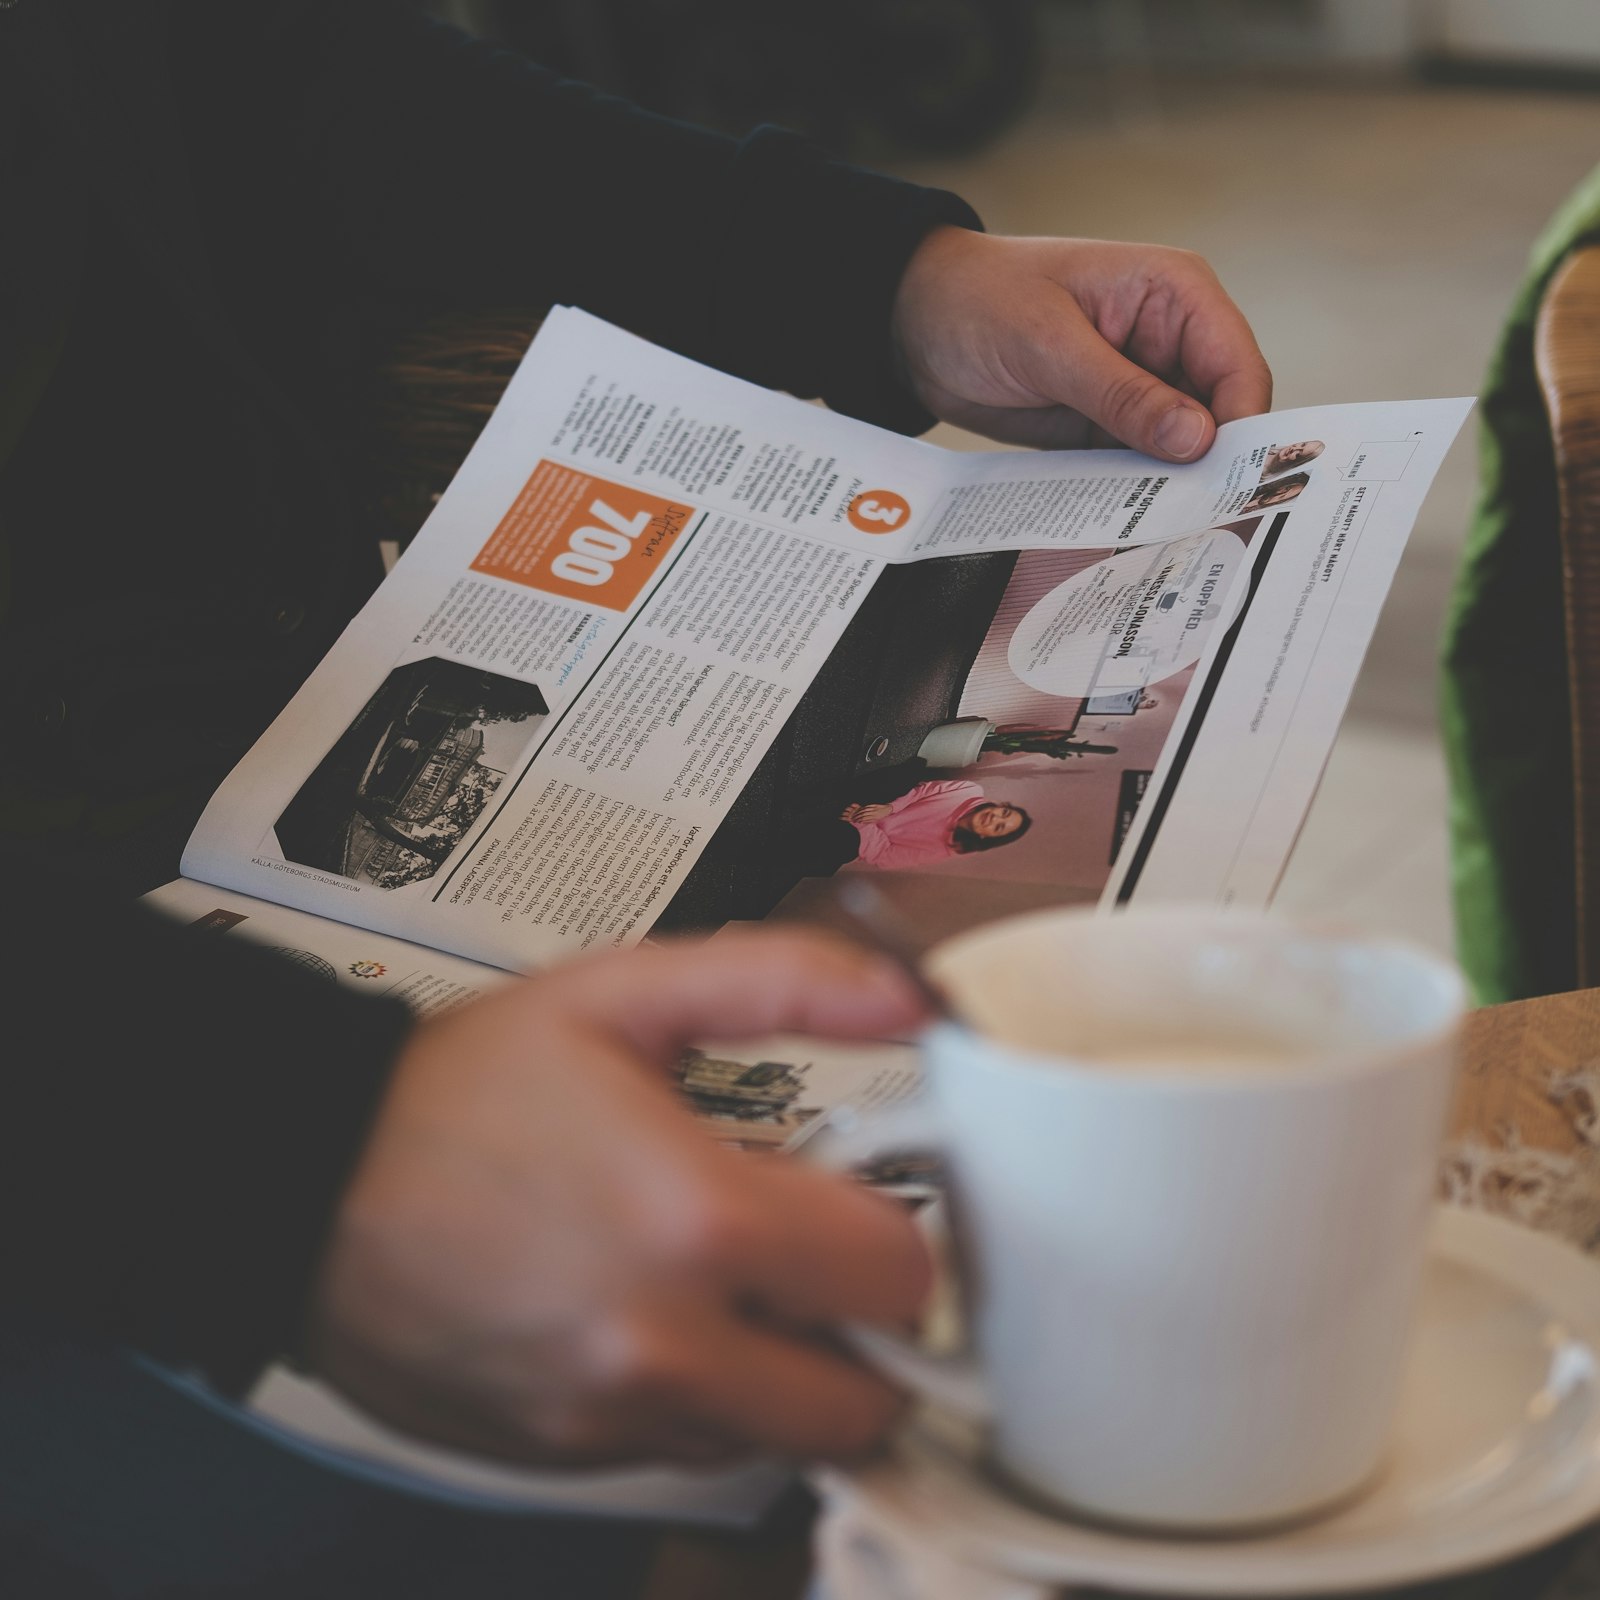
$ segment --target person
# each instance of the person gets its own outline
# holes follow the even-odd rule
[[[890,870],[928,865],[1010,844],[1024,835],[1033,823],[1023,807],[989,798],[980,784],[965,778],[928,779],[924,761],[916,759],[857,777],[849,787],[858,797],[840,807],[838,792],[801,798],[784,841],[786,858],[803,877],[826,877],[843,868]]]
[[[286,0],[246,7],[187,0],[24,1],[0,10],[0,193],[9,228],[0,268],[0,533],[5,537],[3,683],[10,739],[0,782],[0,834],[16,943],[0,979],[11,1023],[0,1109],[0,1395],[0,1548],[36,1562],[150,1563],[151,1587],[171,1587],[205,1540],[217,1563],[205,1593],[282,1566],[292,1518],[260,1549],[240,1534],[270,1464],[219,1452],[183,1473],[189,1414],[157,1405],[106,1352],[127,1347],[239,1394],[272,1356],[291,1352],[376,1414],[423,1436],[521,1461],[719,1460],[752,1448],[831,1458],[862,1450],[889,1424],[895,1396],[815,1332],[844,1318],[903,1319],[923,1295],[928,1268],[903,1217],[835,1179],[714,1150],[673,1105],[655,1072],[665,1049],[727,1031],[895,1032],[914,1021],[915,1000],[883,969],[795,935],[611,955],[526,981],[435,1022],[330,989],[280,959],[164,923],[124,899],[168,877],[204,799],[314,666],[379,578],[373,519],[352,477],[369,329],[445,307],[572,302],[702,361],[906,432],[943,418],[1013,443],[1060,447],[1117,440],[1175,462],[1203,455],[1221,422],[1267,408],[1271,378],[1244,319],[1200,257],[1147,244],[988,237],[960,199],[844,166],[773,128],[737,141],[647,115],[385,0]],[[137,1472],[95,1475],[123,1414],[138,1418]],[[310,1593],[326,1517],[307,1496],[296,1568]]]
[[[1326,448],[1325,443],[1319,440],[1309,440],[1273,447],[1269,450],[1260,475],[1262,482],[1306,465],[1320,456]]]
[[[992,849],[1015,842],[1029,830],[1032,819],[1024,807],[987,799],[981,786],[969,780],[932,780],[917,785],[891,802],[847,805],[839,819],[856,833],[855,865],[885,870],[913,868]]]
[[[1240,508],[1241,514],[1252,513],[1290,502],[1301,494],[1309,483],[1309,473],[1302,471],[1260,485],[1248,498]]]

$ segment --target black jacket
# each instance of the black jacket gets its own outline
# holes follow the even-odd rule
[[[892,370],[887,315],[906,258],[931,225],[977,221],[959,200],[838,165],[775,129],[736,142],[644,114],[380,0],[23,0],[0,16],[0,205],[13,221],[0,269],[0,415],[28,419],[0,467],[0,530],[10,567],[3,662],[8,754],[0,788],[12,953],[0,978],[11,1029],[0,1108],[0,1297],[237,1383],[289,1340],[324,1229],[407,1025],[396,1009],[330,994],[269,956],[223,946],[123,907],[116,889],[173,876],[176,848],[206,795],[315,664],[377,579],[373,530],[346,481],[362,328],[401,309],[574,303],[724,369],[906,430],[926,423]],[[41,395],[22,393],[44,347],[51,376]]]

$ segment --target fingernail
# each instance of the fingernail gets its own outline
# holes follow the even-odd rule
[[[1206,424],[1204,416],[1192,407],[1181,406],[1173,408],[1163,419],[1156,433],[1156,444],[1163,453],[1180,460],[1187,460],[1198,451],[1206,430]]]

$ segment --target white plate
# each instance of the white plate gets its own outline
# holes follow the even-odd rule
[[[1393,1442],[1380,1475],[1362,1497],[1334,1515],[1270,1534],[1205,1540],[1150,1536],[1076,1522],[1029,1505],[984,1468],[979,1435],[948,1417],[926,1412],[903,1431],[890,1456],[845,1478],[873,1516],[981,1568],[1046,1583],[1092,1583],[1135,1592],[1242,1596],[1345,1592],[1422,1581],[1510,1559],[1570,1532],[1600,1515],[1600,1264],[1557,1240],[1482,1214],[1445,1208],[1438,1215],[1423,1302]]]

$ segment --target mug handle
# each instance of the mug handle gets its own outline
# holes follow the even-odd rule
[[[983,1424],[993,1417],[992,1401],[975,1352],[968,1346],[944,1355],[925,1351],[895,1332],[862,1324],[847,1324],[839,1330],[847,1344],[863,1359],[896,1382],[964,1420]],[[834,1110],[817,1136],[802,1146],[804,1159],[842,1174],[896,1150],[942,1150],[946,1143],[934,1109],[928,1099],[920,1098],[864,1113],[848,1106]]]

